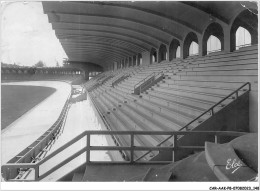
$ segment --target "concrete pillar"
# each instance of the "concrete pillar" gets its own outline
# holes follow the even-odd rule
[[[184,59],[184,53],[183,55],[184,49],[184,45],[183,41],[180,41],[180,58],[183,59]]]
[[[224,40],[224,51],[226,52],[230,52],[231,50],[231,42],[230,38],[231,40],[230,34],[230,30],[231,30],[229,26],[225,26],[224,28],[223,26]]]
[[[199,49],[198,52],[199,50],[198,54],[201,58],[203,55],[203,44],[202,35],[201,35],[199,36],[198,37],[198,43]]]
[[[170,53],[169,47],[170,46],[166,45],[167,53],[166,57],[166,61],[170,61],[169,55]]]
[[[129,57],[131,67],[132,65],[133,67],[133,57]]]
[[[117,70],[117,68],[118,62],[114,62],[114,66],[113,70]]]
[[[146,51],[144,52],[142,52],[142,65],[149,65],[151,61],[150,52]]]
[[[88,82],[89,78],[89,71],[84,71],[84,76],[85,80],[87,80]]]
[[[159,63],[159,49],[156,49],[156,58],[155,62]]]

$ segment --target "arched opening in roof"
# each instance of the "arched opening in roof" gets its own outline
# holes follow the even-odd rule
[[[242,27],[239,27],[236,32],[236,49],[237,51],[240,47],[249,46],[251,45],[251,41],[252,41],[251,35],[248,30]]]
[[[241,47],[253,45],[258,43],[258,23],[257,10],[244,10],[237,16],[232,25],[230,33],[230,41],[231,51],[233,51],[240,48]],[[251,42],[249,42],[250,38],[249,36],[251,36]]]
[[[209,54],[213,52],[216,52],[221,51],[221,43],[220,41],[216,36],[212,35],[208,38],[207,45],[207,54]]]
[[[192,32],[190,32],[186,37],[184,41],[183,48],[183,57],[186,58],[190,56],[193,56],[198,55],[199,52],[198,39],[196,34]]]
[[[176,58],[180,58],[180,42],[177,40],[175,39],[174,38],[170,44],[169,51],[169,60],[171,61]]]
[[[152,48],[150,52],[150,64],[154,64],[153,63],[157,62],[157,53],[155,48]]]
[[[167,59],[167,49],[165,45],[163,44],[162,44],[159,49],[159,54],[158,52],[159,57],[158,58],[158,62],[159,62],[163,61]]]
[[[192,41],[189,48],[189,56],[194,56],[198,55],[199,51],[199,46],[197,42],[193,41]]]
[[[181,49],[179,45],[176,50],[176,58],[180,58],[181,54],[179,53],[181,53]]]
[[[204,33],[204,35],[202,41],[202,55],[206,55],[212,52],[215,52],[224,50],[224,33],[222,28],[220,24],[216,23],[211,23],[207,28]]]

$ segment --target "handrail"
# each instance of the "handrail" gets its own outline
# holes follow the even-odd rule
[[[212,116],[216,113],[214,113],[214,108],[220,104],[234,94],[236,94],[236,98],[238,98],[238,91],[239,91],[244,87],[247,85],[249,85],[249,90],[247,91],[251,91],[251,83],[249,82],[247,82],[241,86],[231,93],[222,99],[207,110],[197,117],[191,121],[183,127],[180,129],[178,130],[181,131],[185,129],[186,131],[190,130],[188,128],[188,126],[191,124],[196,121],[203,116],[209,112],[211,112]],[[169,139],[173,137],[171,136],[170,136],[164,140],[157,145],[158,146],[162,145],[164,143],[169,140]],[[152,151],[148,151],[148,152],[143,154],[143,155],[138,158],[138,160],[139,160],[151,152]]]
[[[139,95],[142,91],[143,90],[144,92],[144,88],[145,89],[151,85],[152,84],[156,82],[156,80],[161,79],[159,78],[162,77],[163,77],[163,71],[161,71],[159,72],[153,76],[153,78],[148,79],[150,80],[145,81],[148,82],[150,83],[145,84],[145,82],[143,83],[140,87]],[[159,76],[160,76],[161,77],[157,77]]]
[[[136,89],[136,87],[142,83],[143,81],[144,83],[147,78],[150,78],[156,73],[154,72],[150,74],[146,77],[140,81],[136,84],[135,83],[134,89]]]
[[[251,83],[249,82],[247,82],[241,86],[231,93],[222,99],[207,110],[197,117],[191,121],[183,127],[180,130],[180,131],[184,129],[188,130],[188,126],[203,116],[207,113],[210,112],[212,116],[216,113],[214,113],[214,108],[216,107],[229,98],[234,94],[236,94],[236,98],[240,97],[238,95],[238,91],[239,91],[244,87],[247,85],[249,86],[249,90],[247,91],[251,91]]]
[[[163,71],[159,71],[161,72],[156,73],[158,72],[154,72],[149,75],[144,79],[137,83],[134,87],[134,93],[139,93],[137,94],[141,93],[142,89],[144,89],[154,82],[156,79],[156,77],[163,74]],[[139,90],[140,88],[139,92],[137,92],[137,88],[138,86],[136,85],[139,85]],[[145,83],[147,82],[150,81],[150,83],[146,84]],[[142,86],[145,84],[145,85],[143,88]]]
[[[130,74],[125,74],[123,75],[117,79],[113,82],[112,83],[112,87],[113,87],[123,80],[130,76]]]
[[[69,102],[72,95],[72,88],[60,114],[58,118],[52,126],[30,145],[27,147],[17,155],[8,161],[8,163],[11,162],[20,163],[18,162],[23,162],[29,160],[31,160],[36,157],[49,142],[50,140],[55,138],[57,134],[54,134],[58,132],[61,126],[61,124],[66,116],[67,111]],[[41,149],[38,149],[38,151],[34,152],[39,145]],[[20,154],[23,153],[28,149],[29,147],[29,151],[28,151],[24,154]],[[19,156],[19,160],[15,160],[15,158],[18,158],[17,156]],[[38,143],[35,145],[34,144],[34,143]],[[47,133],[47,135],[43,135]],[[45,143],[45,145],[42,144]],[[35,146],[31,146],[32,145],[33,145]]]
[[[204,134],[211,135],[215,136],[215,142],[219,141],[218,140],[218,136],[233,136],[237,137],[246,134],[246,132],[221,131],[101,131],[95,130],[97,131],[85,131],[52,153],[42,160],[36,163],[27,163],[11,164],[7,164],[2,166],[2,176],[6,179],[12,181],[23,181],[25,180],[13,179],[11,176],[10,180],[8,176],[11,170],[13,172],[21,168],[31,168],[35,169],[35,181],[40,180],[44,178],[75,158],[85,152],[87,153],[86,159],[86,163],[97,163],[101,161],[90,161],[90,157],[91,151],[96,150],[112,150],[116,151],[123,150],[130,150],[130,161],[121,161],[121,163],[131,164],[132,163],[139,163],[138,160],[134,160],[134,151],[148,150],[167,151],[173,151],[181,149],[203,149],[203,146],[179,146],[176,141],[178,135],[193,135]],[[51,169],[41,175],[40,174],[39,169],[40,165],[46,162],[61,152],[68,147],[81,139],[86,136],[87,137],[86,146],[82,148],[78,151],[60,163],[55,166]],[[155,147],[147,146],[136,146],[134,143],[134,137],[140,135],[169,135],[174,137],[174,143],[176,143],[172,146],[163,147],[153,146]],[[129,146],[91,146],[91,135],[116,135],[114,134],[123,135],[130,135],[131,141]],[[143,161],[140,163],[154,163],[154,161]],[[113,163],[116,161],[106,161],[106,163]],[[159,164],[164,162],[162,161],[158,161]],[[165,162],[168,163],[172,161],[164,161]]]

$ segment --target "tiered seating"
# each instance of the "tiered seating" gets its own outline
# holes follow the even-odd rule
[[[165,62],[161,64],[156,64],[144,67],[135,67],[113,73],[114,77],[109,79],[107,82],[93,90],[90,94],[93,98],[102,112],[102,114],[109,123],[113,130],[154,130],[177,131],[206,111],[246,82],[253,82],[252,90],[257,91],[257,47],[252,46],[232,53],[215,53],[201,58],[197,57],[188,58],[184,60],[177,60],[174,62]],[[152,73],[162,71],[166,75],[165,79],[155,85],[139,96],[133,94],[133,88],[135,84],[144,79]],[[150,138],[141,137],[136,141],[138,145],[157,145],[167,137],[165,136],[158,136]],[[213,115],[209,112],[202,116],[189,126],[189,129],[193,129],[199,126],[204,121]],[[231,102],[235,99],[235,95],[230,97],[220,104],[214,110],[215,113]],[[111,83],[127,73],[132,75],[124,80],[113,88]],[[123,145],[129,145],[130,139],[120,138]],[[246,87],[237,93],[241,95],[249,88]],[[171,142],[166,142],[165,145],[171,144]],[[141,156],[141,152],[135,156]],[[153,157],[156,153],[151,154]]]
[[[169,65],[172,65],[169,63],[165,63],[163,64],[158,65],[156,64],[147,66],[139,67],[140,68],[136,70],[136,73],[126,80],[119,84],[118,85],[116,88],[129,94],[134,93],[134,86],[143,80],[153,76],[151,75],[154,74],[155,74],[169,70]]]

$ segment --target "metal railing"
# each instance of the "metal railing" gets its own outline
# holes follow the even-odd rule
[[[58,118],[52,126],[35,141],[30,145],[22,151],[16,156],[9,160],[8,163],[22,163],[26,162],[27,163],[32,161],[33,160],[37,159],[37,155],[44,150],[44,148],[51,142],[49,141],[55,140],[56,136],[60,133],[61,128],[65,118],[66,118],[69,106],[70,99],[72,94],[72,92],[71,91],[68,97]]]
[[[188,129],[189,125],[190,125],[194,122],[198,120],[203,116],[209,113],[210,113],[212,117],[215,114],[214,109],[219,106],[221,106],[222,103],[226,100],[234,96],[232,95],[235,95],[236,100],[239,97],[238,92],[244,87],[248,85],[248,90],[246,91],[251,91],[251,86],[250,82],[247,82],[241,86],[231,93],[222,99],[207,110],[197,117],[191,121],[183,127],[180,130],[180,131],[185,129],[186,130],[190,130]]]
[[[112,131],[112,130],[109,123],[107,121],[103,116],[103,115],[100,109],[99,110],[99,106],[96,103],[94,98],[89,94],[88,95],[91,100],[91,101],[94,105],[94,106],[96,109],[99,115],[105,126],[107,130]],[[115,144],[115,145],[119,145],[121,144],[117,137],[112,135],[113,136],[111,136]],[[126,158],[126,153],[122,151],[119,151],[122,157],[122,158]]]
[[[134,90],[134,94],[137,94],[138,95],[144,91],[158,81],[163,78],[163,71],[159,71],[161,72],[154,72],[149,75],[136,84],[135,83]]]
[[[140,163],[154,163],[169,163],[172,161],[146,161],[138,162],[138,160],[134,160],[134,152],[137,151],[151,150],[160,151],[168,151],[185,150],[203,150],[205,146],[178,146],[177,140],[177,136],[182,135],[201,135],[205,134],[210,135],[215,137],[215,142],[218,142],[218,138],[221,136],[235,136],[235,137],[247,134],[244,132],[218,131],[215,132],[213,131],[86,131],[81,134],[77,136],[55,151],[46,157],[42,160],[36,163],[27,163],[11,164],[7,164],[3,165],[1,170],[2,176],[5,180],[10,181],[37,181],[41,180],[49,175],[69,162],[82,154],[86,152],[86,164],[103,163],[104,161],[90,161],[91,155],[91,151],[98,151],[103,150],[114,151],[125,150],[129,151],[130,155],[129,161],[105,161],[106,164],[121,163],[129,164]],[[51,159],[58,154],[68,147],[85,137],[86,139],[86,145],[75,153],[53,167],[46,172],[40,174],[40,166]],[[130,145],[126,146],[91,146],[91,135],[119,135],[130,136]],[[147,135],[151,136],[160,135],[168,135],[173,137],[173,146],[139,146],[135,145],[135,137],[139,135]],[[19,169],[34,169],[34,180],[26,180],[14,179],[17,175]]]
[[[112,87],[114,87],[116,85],[130,76],[130,74],[124,74],[124,75],[120,77],[116,80],[113,82],[112,83]]]
[[[225,97],[211,107],[200,115],[198,116],[194,119],[188,123],[183,127],[180,129],[178,130],[180,131],[184,131],[184,130],[188,131],[190,130],[189,127],[191,124],[197,121],[202,117],[209,114],[212,116],[215,114],[214,109],[219,106],[226,100],[233,96],[235,93],[236,97],[236,100],[239,97],[238,92],[244,87],[248,85],[249,86],[247,91],[251,91],[251,86],[250,82],[247,82]],[[157,145],[158,146],[162,145],[163,144],[168,141],[168,140],[172,138],[172,136],[170,136],[164,140]],[[147,152],[140,157],[139,157],[138,161],[139,160],[144,157],[150,153],[150,152],[151,151]]]

